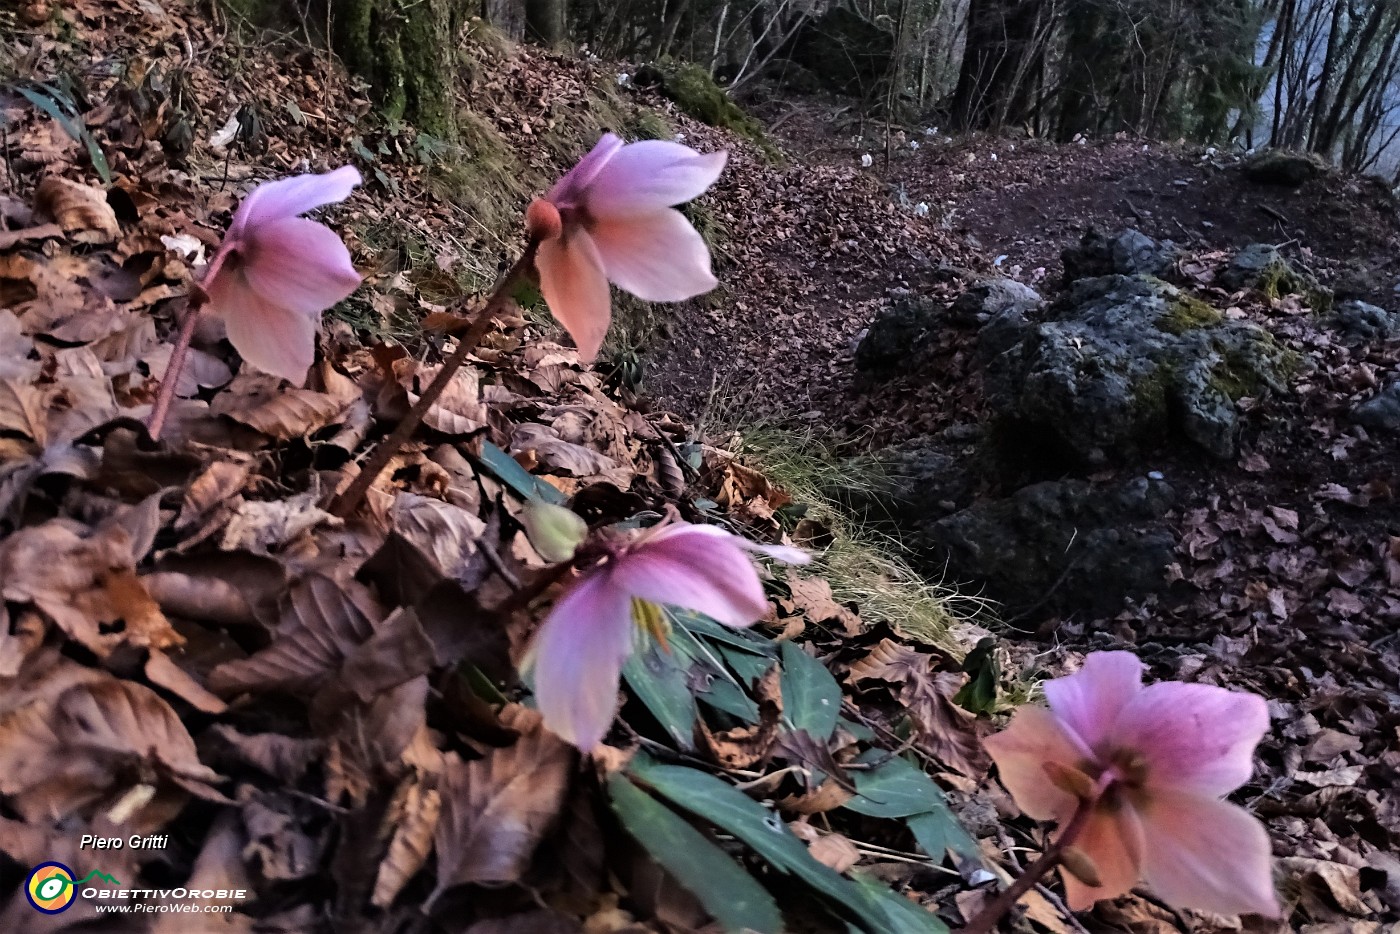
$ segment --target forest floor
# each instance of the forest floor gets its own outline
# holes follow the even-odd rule
[[[1181,914],[1137,893],[1071,917],[1048,886],[1029,897],[1018,931],[1383,932],[1399,920],[1400,534],[1392,443],[1357,432],[1346,410],[1395,374],[1400,347],[1338,345],[1296,301],[1225,296],[1209,271],[1246,240],[1289,242],[1289,258],[1382,304],[1394,304],[1395,210],[1364,182],[1329,176],[1292,193],[1250,185],[1232,161],[1189,149],[1125,141],[1065,146],[909,134],[890,158],[824,102],[761,106],[790,157],[783,163],[616,80],[619,71],[478,36],[464,159],[444,158],[440,142],[374,125],[364,93],[323,53],[175,0],[73,0],[49,18],[0,20],[13,70],[48,81],[4,98],[6,192],[0,200],[0,771],[0,930],[22,932],[104,925],[88,901],[59,916],[36,913],[19,894],[26,867],[51,859],[160,887],[248,888],[252,895],[212,931],[435,931],[532,934],[706,930],[706,917],[773,888],[794,930],[936,930],[903,924],[965,921],[1037,835],[994,783],[976,742],[1034,679],[1067,671],[1089,649],[1131,647],[1161,676],[1244,687],[1269,697],[1275,725],[1241,800],[1269,823],[1291,918],[1281,924]],[[1187,247],[1201,294],[1255,321],[1312,363],[1287,395],[1253,404],[1236,464],[1165,451],[1153,466],[1189,495],[1173,517],[1180,544],[1173,590],[1107,619],[1048,612],[1000,630],[999,669],[855,601],[838,602],[822,577],[775,572],[775,618],[752,637],[677,623],[673,645],[628,673],[629,699],[606,754],[586,768],[532,716],[514,673],[532,620],[499,608],[544,566],[516,521],[523,500],[566,498],[597,523],[676,506],[694,520],[717,513],[751,533],[821,547],[831,534],[763,476],[711,443],[768,422],[854,454],[976,421],[984,407],[968,329],[940,334],[916,371],[876,387],[855,381],[852,351],[879,308],[906,291],[948,300],[994,268],[1053,292],[1059,253],[1091,222],[1116,228],[1128,221]],[[604,125],[634,135],[659,126],[701,149],[730,148],[730,169],[691,215],[714,242],[720,291],[635,323],[645,377],[639,394],[578,363],[540,307],[503,319],[361,514],[344,521],[321,507],[416,392],[451,337],[443,330],[513,257],[521,206],[583,152]],[[296,390],[242,370],[215,329],[202,334],[167,437],[153,444],[140,423],[166,366],[195,258],[213,251],[237,201],[256,181],[355,162],[367,183],[327,219],[345,235],[368,285],[330,319],[308,387]],[[94,868],[77,835],[129,832],[170,834],[159,853],[123,851]],[[121,930],[200,931],[171,914]],[[669,804],[695,814],[706,834],[690,836]],[[953,827],[938,788],[947,793],[976,844]]]

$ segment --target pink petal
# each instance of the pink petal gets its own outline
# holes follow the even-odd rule
[[[715,183],[727,162],[727,152],[703,154],[675,142],[652,140],[626,145],[604,164],[586,193],[589,216],[600,219],[617,218],[654,211],[689,201],[699,196]]]
[[[792,547],[754,542],[741,536],[735,535],[717,526],[679,523],[665,527],[654,536],[651,541],[663,540],[679,533],[695,533],[722,538],[743,549],[764,555],[787,564],[804,565],[810,563],[812,557],[808,552]]]
[[[307,315],[317,315],[349,296],[361,284],[361,278],[352,265],[348,251],[338,236],[324,225],[302,218],[286,218],[261,225],[251,234],[244,258],[244,272],[252,286],[269,300]]]
[[[985,739],[984,746],[997,766],[1001,781],[1021,809],[1035,820],[1054,820],[1062,824],[1068,820],[1077,806],[1077,797],[1049,782],[1044,766],[1049,761],[1068,768],[1081,768],[1086,759],[1086,753],[1072,736],[1066,733],[1054,715],[1046,707],[1024,706],[1015,711],[1006,729]]]
[[[632,651],[634,628],[629,594],[614,581],[609,568],[585,576],[556,604],[537,632],[524,667],[532,669],[536,705],[549,729],[587,753],[600,744],[615,716],[621,667]]]
[[[266,300],[250,286],[239,271],[218,275],[208,286],[212,306],[224,320],[229,340],[247,363],[259,370],[287,379],[300,386],[314,358],[315,340],[315,322],[307,316]]]
[[[578,347],[580,359],[586,363],[595,359],[609,327],[611,315],[608,285],[597,250],[587,232],[577,228],[567,229],[563,237],[544,241],[540,244],[536,260],[542,294],[551,312],[570,334]]]
[[[740,627],[749,626],[767,614],[768,604],[760,579],[750,557],[734,543],[735,536],[706,532],[703,526],[680,525],[667,530],[618,559],[614,572],[618,584],[633,595],[657,604],[676,606],[704,614],[725,625]]]
[[[1163,682],[1146,687],[1121,710],[1112,732],[1111,744],[1138,752],[1148,760],[1147,782],[1151,790],[1188,791],[1211,797],[1227,794],[1248,780],[1253,771],[1254,749],[1270,727],[1266,702],[1260,696],[1207,685]]]
[[[586,191],[606,165],[624,145],[622,140],[614,134],[605,133],[593,149],[581,159],[579,163],[557,182],[545,198],[561,209],[582,207],[586,197]]]
[[[1104,741],[1125,704],[1141,690],[1142,662],[1130,652],[1096,652],[1088,655],[1079,671],[1069,676],[1048,681],[1044,685],[1046,697],[1055,715],[1091,749],[1102,754]]]
[[[1242,808],[1220,800],[1183,793],[1179,794],[1154,794],[1142,821],[1150,844],[1144,856],[1144,878],[1154,892],[1171,905],[1229,915],[1248,913],[1279,917],[1280,908],[1272,880],[1270,839],[1262,823]]]
[[[1144,840],[1144,827],[1136,811],[1125,803],[1112,807],[1100,806],[1092,815],[1074,843],[1093,863],[1099,877],[1100,886],[1087,886],[1062,869],[1068,905],[1073,911],[1085,910],[1098,900],[1113,898],[1129,892],[1141,877],[1141,869],[1147,844],[1155,845],[1156,840]]]
[[[702,237],[678,211],[667,208],[647,214],[594,221],[589,227],[608,278],[621,288],[646,301],[681,301],[712,290],[718,284],[711,271],[710,253]]]
[[[298,216],[320,206],[345,200],[362,180],[359,172],[352,166],[345,166],[328,173],[301,175],[259,185],[242,203],[235,214],[230,230],[230,237],[241,237],[248,228],[255,228],[270,221]]]

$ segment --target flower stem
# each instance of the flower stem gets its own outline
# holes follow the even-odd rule
[[[200,288],[196,286],[188,303],[187,310],[158,390],[157,396],[148,422],[148,433],[153,441],[158,440],[169,412],[199,318],[207,302],[207,294]]]
[[[533,266],[538,240],[532,239],[520,257],[497,284],[486,304],[465,333],[459,338],[456,350],[444,363],[435,377],[391,434],[380,443],[351,484],[333,500],[329,508],[330,513],[343,519],[357,510],[375,481],[406,442],[410,439],[421,423],[425,415],[447,388],[455,374],[485,336],[516,285]]]
[[[960,934],[991,934],[1003,916],[1007,914],[1021,898],[1059,864],[1065,851],[1071,847],[1084,828],[1097,802],[1097,798],[1081,800],[1077,810],[1053,843],[1049,845],[1039,858],[993,901],[988,905],[961,930]]]

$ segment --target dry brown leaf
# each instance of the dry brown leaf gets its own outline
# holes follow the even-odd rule
[[[122,645],[161,649],[183,642],[134,572],[135,563],[145,554],[155,531],[138,528],[152,521],[149,517],[135,520],[135,526],[111,519],[94,530],[62,518],[18,531],[0,543],[0,593],[6,600],[34,604],[69,636],[103,658]],[[158,523],[158,500],[152,499],[129,514],[150,513]]]
[[[319,739],[305,739],[273,733],[246,735],[225,724],[215,724],[201,739],[212,739],[211,748],[217,749],[215,762],[229,761],[253,767],[289,785],[298,783],[313,763],[324,759],[327,749],[326,741]]]
[[[487,426],[487,410],[480,398],[479,376],[475,370],[465,366],[456,372],[440,397],[428,410],[423,419],[424,423],[435,430],[452,435],[467,435]],[[406,391],[410,405],[416,404],[420,397],[413,389],[427,387],[440,371],[442,367],[424,366],[399,378]]]
[[[619,466],[614,460],[589,448],[562,440],[549,427],[534,423],[516,424],[512,431],[510,450],[512,454],[530,452],[543,464],[579,477],[603,475],[610,479]],[[618,483],[619,488],[625,488],[624,484]]]
[[[371,903],[378,907],[387,908],[407,883],[425,864],[432,850],[433,840],[442,805],[440,792],[415,779],[402,784],[386,816],[386,823],[396,827],[388,849],[379,867]]]
[[[775,664],[756,683],[754,695],[758,703],[759,723],[752,725],[746,725],[715,733],[701,720],[697,720],[697,734],[717,764],[726,769],[748,769],[770,757],[777,736],[783,708],[780,681],[781,667]]]
[[[73,241],[91,244],[110,243],[121,234],[115,213],[102,190],[57,176],[48,176],[39,184],[35,197],[35,211],[54,219]]]
[[[201,388],[215,388],[228,384],[234,377],[228,365],[218,358],[197,348],[190,347],[187,352],[184,365],[180,371],[175,395],[181,398],[191,398],[198,394]],[[149,368],[151,379],[157,382],[163,381],[173,352],[173,346],[162,342],[141,353],[140,359]],[[115,335],[105,339],[109,349]],[[119,333],[128,335],[129,329]],[[139,332],[132,337],[140,339]]]
[[[56,391],[52,386],[37,386],[30,375],[0,376],[0,431],[16,433],[33,441],[41,448],[48,442],[47,420],[49,409]]]
[[[150,682],[171,692],[202,712],[216,715],[227,711],[227,704],[211,693],[190,674],[159,650],[151,650],[144,668],[145,675]]]
[[[244,370],[226,389],[215,397],[210,407],[210,412],[228,417],[278,440],[289,440],[309,435],[332,423],[351,406],[353,397],[290,387],[283,388],[278,377]]]
[[[868,656],[852,665],[848,674],[849,683],[856,684],[873,678],[899,685],[899,699],[916,721],[918,738],[923,749],[948,766],[971,777],[979,777],[988,770],[990,763],[975,730],[976,717],[952,702],[952,698],[966,680],[966,675],[956,672],[932,672],[932,658],[911,647],[902,645],[886,638],[873,648]]]
[[[0,720],[0,793],[10,795],[15,808],[31,820],[51,819],[95,806],[122,810],[124,797],[139,803],[124,823],[141,832],[160,827],[181,808],[186,791],[214,801],[226,800],[210,786],[221,778],[200,763],[193,741],[170,707],[147,687],[109,677],[104,680],[76,684],[51,700],[38,699]],[[132,794],[144,786],[156,793],[150,796]]]
[[[442,577],[461,578],[466,576],[468,565],[477,554],[479,541],[486,529],[485,523],[476,515],[450,503],[411,493],[401,492],[396,497],[389,513],[391,528],[435,563]]]
[[[214,692],[225,695],[246,691],[282,691],[299,696],[312,696],[327,677],[338,671],[348,656],[371,639],[386,613],[365,587],[352,580],[342,584],[320,574],[311,574],[293,586],[276,638],[271,645],[247,658],[221,664],[210,673],[209,686]]]
[[[849,838],[839,833],[822,831],[803,820],[788,825],[794,834],[806,843],[813,858],[839,873],[845,873],[860,861],[861,853]]]
[[[217,818],[205,839],[184,887],[191,890],[236,891],[241,890],[247,893],[244,900],[252,896],[254,885],[242,856],[246,840],[235,811],[226,811]],[[207,912],[200,922],[201,934],[244,934],[253,930],[253,918],[235,911]],[[158,914],[149,934],[187,934],[191,931],[189,915],[171,911]],[[206,900],[205,904],[238,904],[240,898]],[[164,903],[170,905],[187,904],[172,897]]]
[[[793,571],[787,571],[785,581],[791,590],[792,600],[796,608],[804,613],[815,624],[834,620],[841,626],[846,635],[854,636],[862,632],[859,615],[835,601],[829,581],[823,578],[805,577]]]
[[[554,822],[566,798],[575,761],[574,749],[544,728],[539,714],[515,704],[503,709],[500,722],[520,732],[519,739],[510,747],[491,750],[485,758],[467,763],[450,756],[441,780],[442,812],[435,835],[438,881],[430,905],[451,887],[468,883],[506,883],[520,880],[539,842]]]
[[[224,529],[220,544],[223,551],[245,551],[256,554],[267,554],[286,550],[286,546],[320,526],[340,527],[343,521],[316,506],[318,498],[314,493],[308,492],[283,499],[262,501],[239,500]]]

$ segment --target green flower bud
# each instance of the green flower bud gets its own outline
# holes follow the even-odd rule
[[[539,554],[549,562],[558,563],[572,559],[578,547],[587,536],[587,526],[583,519],[567,508],[535,500],[529,500],[520,518],[530,542]]]

